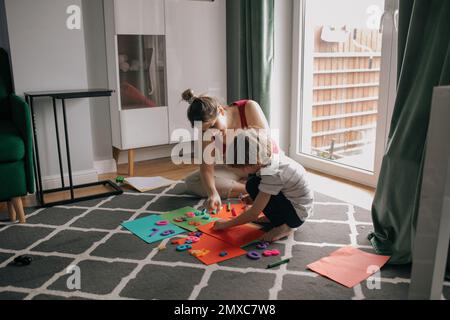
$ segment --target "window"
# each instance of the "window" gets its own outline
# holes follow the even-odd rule
[[[294,95],[294,118],[291,156],[302,162],[305,166],[370,185],[375,183],[385,144],[389,107],[393,100],[390,96],[390,86],[395,86],[395,73],[391,71],[396,68],[393,57],[395,53],[393,19],[392,13],[389,27],[380,28],[381,24],[388,25],[385,12],[393,13],[396,4],[390,0],[304,0],[296,2],[296,13],[294,47],[294,65],[297,66],[294,81],[296,91]]]

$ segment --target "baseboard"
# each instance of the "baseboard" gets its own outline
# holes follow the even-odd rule
[[[114,159],[108,159],[110,160],[106,160],[96,161],[94,163],[94,168],[98,174],[114,173],[117,172],[117,168],[116,163]]]
[[[94,169],[91,170],[87,170],[75,172],[72,174],[73,184],[75,185],[89,183],[98,181],[97,171]],[[53,175],[51,176],[46,176],[42,178],[43,186],[44,190],[57,188],[61,187],[61,179],[60,175]],[[68,174],[64,174],[64,182],[66,186],[69,185],[69,179]]]
[[[163,146],[158,146],[145,148],[135,149],[135,162],[159,159],[164,158],[170,158],[172,150],[175,145],[161,145]],[[128,164],[128,154],[125,150],[120,152],[118,164]]]

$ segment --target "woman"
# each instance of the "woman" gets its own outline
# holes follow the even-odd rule
[[[203,132],[209,129],[214,129],[219,130],[225,137],[227,129],[244,129],[248,128],[265,129],[269,130],[269,125],[261,108],[257,102],[250,100],[241,100],[234,103],[229,106],[223,106],[216,98],[205,96],[195,96],[193,90],[189,89],[182,93],[182,99],[190,104],[187,113],[188,118],[192,125],[197,121],[202,122],[202,128]],[[208,198],[205,206],[210,209],[222,207],[221,198],[232,198],[246,193],[244,181],[247,177],[243,176],[241,171],[218,164],[214,165],[208,164],[203,161],[200,166],[200,170],[188,176],[185,180],[188,192],[195,195]],[[203,142],[203,151],[210,142]]]

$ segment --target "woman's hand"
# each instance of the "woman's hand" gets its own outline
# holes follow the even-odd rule
[[[208,210],[212,210],[216,209],[219,211],[221,210],[222,204],[221,199],[218,193],[217,192],[208,198],[205,204],[205,206]]]
[[[216,221],[213,227],[213,230],[218,231],[226,229],[230,227],[229,221],[221,219]]]

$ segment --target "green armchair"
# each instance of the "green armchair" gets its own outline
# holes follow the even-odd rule
[[[7,201],[9,214],[12,221],[16,221],[16,216],[18,216],[20,223],[25,223],[25,216],[22,204],[21,197],[34,192],[33,149],[31,119],[31,114],[28,106],[25,101],[17,96],[13,93],[9,60],[7,53],[3,48],[0,48],[0,176],[1,180],[0,187],[0,202]]]

